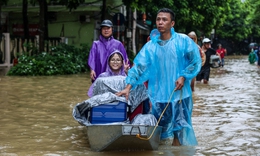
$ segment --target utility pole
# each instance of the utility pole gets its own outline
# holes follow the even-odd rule
[[[101,21],[105,20],[106,10],[106,0],[103,0],[102,12],[101,17]]]
[[[45,47],[44,46],[44,42],[47,38],[48,40],[48,24],[47,26],[48,19],[47,14],[48,10],[47,5],[47,1],[45,0],[39,0],[40,12],[39,22],[40,26],[39,31],[39,53],[43,52]]]

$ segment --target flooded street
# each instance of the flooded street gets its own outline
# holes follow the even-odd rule
[[[250,65],[246,56],[230,56],[225,58],[226,64],[224,68],[212,69],[209,84],[196,84],[195,88],[194,97],[193,124],[199,145],[195,147],[173,147],[169,145],[160,145],[158,151],[127,151],[95,152],[91,151],[86,135],[86,127],[80,125],[72,118],[72,110],[75,105],[80,102],[87,99],[86,93],[90,84],[89,74],[72,75],[66,76],[32,77],[16,77],[0,76],[0,156],[66,156],[71,155],[108,156],[137,155],[144,156],[159,155],[163,156],[182,155],[188,156],[197,155],[259,155],[260,151],[260,72],[255,65]]]

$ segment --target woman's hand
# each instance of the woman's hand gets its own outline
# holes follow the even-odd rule
[[[127,59],[125,63],[124,61],[124,70],[127,75],[128,71],[130,68],[129,60]]]

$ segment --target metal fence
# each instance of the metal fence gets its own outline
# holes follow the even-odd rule
[[[7,71],[13,66],[14,62],[15,59],[16,61],[20,54],[27,53],[30,55],[31,55],[38,52],[39,46],[39,36],[36,36],[29,39],[24,39],[20,37],[10,37],[10,34],[8,33],[3,33],[1,37],[0,38],[0,68],[7,68]],[[52,46],[56,46],[66,41],[64,38],[56,37],[58,38],[47,38],[49,39],[45,40],[45,45],[44,50],[45,52],[49,52],[52,50],[50,50]]]

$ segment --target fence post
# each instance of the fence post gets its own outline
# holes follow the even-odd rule
[[[5,37],[5,55],[6,53],[5,58],[6,61],[4,61],[8,64],[7,65],[8,70],[9,70],[12,64],[11,62],[10,64],[11,59],[10,46],[10,34],[8,33],[3,33]]]
[[[3,33],[4,39],[4,46],[2,50],[3,50],[5,60],[4,58],[4,64],[0,64],[0,67],[4,67],[4,75],[9,71],[12,65],[12,63],[10,63],[11,61],[10,44],[10,34],[8,33]]]
[[[36,35],[35,38],[35,45],[39,51],[39,35]]]
[[[5,48],[4,50],[5,44],[5,38],[3,34],[1,37],[1,40],[0,47],[2,54],[0,59],[1,59],[0,63],[1,62],[4,63],[5,61],[5,54],[6,56],[5,52]],[[2,61],[3,61],[4,62],[2,62]]]

